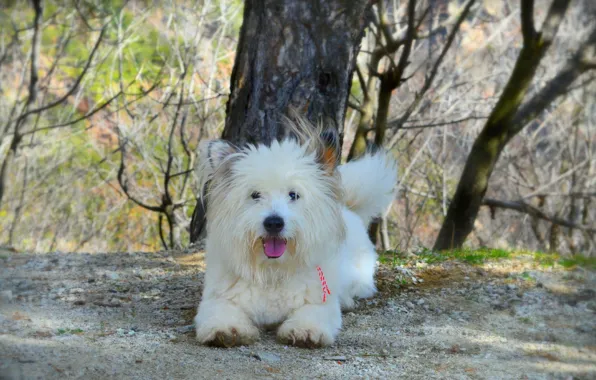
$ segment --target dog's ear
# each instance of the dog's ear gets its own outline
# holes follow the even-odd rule
[[[196,174],[198,178],[201,190],[207,182],[212,179],[213,175],[220,169],[221,165],[225,162],[229,155],[237,152],[237,149],[227,141],[220,139],[208,140],[200,142],[198,149],[198,153],[199,159],[196,168]]]
[[[321,133],[322,151],[319,155],[319,161],[325,170],[330,174],[334,171],[337,166],[339,159],[339,138],[338,134],[336,130],[332,128],[328,128]]]
[[[222,139],[216,139],[212,140],[204,141],[199,144],[199,156],[200,160],[204,162],[204,164],[210,167],[211,171],[216,171],[217,169],[226,158],[230,154],[237,152],[237,149],[227,141]]]

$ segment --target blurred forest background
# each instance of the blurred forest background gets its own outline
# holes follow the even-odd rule
[[[86,1],[49,0],[29,2],[4,0],[0,13],[0,244],[19,251],[147,251],[188,246],[190,222],[198,193],[193,171],[197,141],[222,135],[231,77],[243,14],[242,0]],[[488,189],[465,245],[577,253],[596,255],[596,83],[595,62],[585,58],[595,50],[596,4],[591,0],[571,0],[558,29],[542,23],[552,9],[553,1],[487,0],[469,1],[425,0],[414,1],[382,0],[374,4],[357,61],[344,128],[343,159],[353,156],[371,139],[394,151],[400,165],[399,195],[380,227],[380,249],[406,251],[434,245],[475,141],[504,92],[515,102],[537,100],[561,74],[575,75],[567,85],[556,86],[554,95],[509,124],[521,126],[509,137],[488,182]],[[528,80],[511,76],[519,56],[539,30],[553,41],[531,58],[538,64]],[[528,29],[523,17],[535,24],[536,30]]]

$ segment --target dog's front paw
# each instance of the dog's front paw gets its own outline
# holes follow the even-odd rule
[[[328,346],[334,343],[334,337],[330,332],[313,325],[302,325],[294,321],[285,321],[280,327],[277,334],[277,337],[279,341],[285,344],[291,345],[303,348],[316,348]]]
[[[202,325],[204,326],[197,326],[197,340],[202,344],[219,347],[226,347],[226,348],[243,345],[248,345],[253,343],[259,339],[259,333],[257,328],[253,326],[236,327],[228,326],[212,326],[210,327]]]
[[[215,329],[205,336],[201,336],[197,332],[197,339],[203,344],[211,346],[228,348],[231,347],[243,345],[249,345],[258,340],[258,332],[240,332],[238,328],[230,327],[231,328],[219,329]]]

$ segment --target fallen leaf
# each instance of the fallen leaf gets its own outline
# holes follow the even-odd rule
[[[270,373],[280,373],[281,371],[280,369],[271,367],[265,367],[266,371],[268,371]]]
[[[22,314],[18,312],[14,312],[12,316],[12,320],[16,321],[21,320],[27,321],[31,321],[31,320],[26,314]]]
[[[60,373],[64,372],[64,369],[60,368],[55,365],[51,363],[48,363],[50,366],[58,372]]]
[[[461,349],[459,345],[453,345],[448,351],[453,354],[456,354],[461,352]]]
[[[546,359],[550,361],[559,361],[559,358],[558,358],[554,355],[550,353],[542,351],[538,351],[540,352],[536,352],[535,355]]]
[[[47,331],[37,331],[32,334],[33,337],[41,338],[45,338],[52,337],[53,335],[51,332]]]
[[[438,372],[441,372],[449,368],[449,366],[445,364],[443,364],[435,366],[435,370]]]

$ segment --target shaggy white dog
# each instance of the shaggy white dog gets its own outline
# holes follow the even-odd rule
[[[278,339],[283,343],[306,347],[331,346],[342,324],[341,310],[354,306],[354,298],[370,297],[375,293],[374,276],[377,254],[367,234],[367,226],[372,217],[386,210],[393,199],[397,176],[396,164],[387,153],[379,152],[335,168],[336,156],[335,144],[325,144],[338,139],[327,131],[325,138],[313,134],[307,139],[285,139],[280,142],[238,149],[223,140],[213,140],[201,143],[199,148],[200,162],[197,171],[201,186],[209,182],[208,195],[206,258],[207,265],[203,295],[195,320],[197,338],[200,343],[226,347],[250,344],[259,338],[259,327],[276,326]]]

